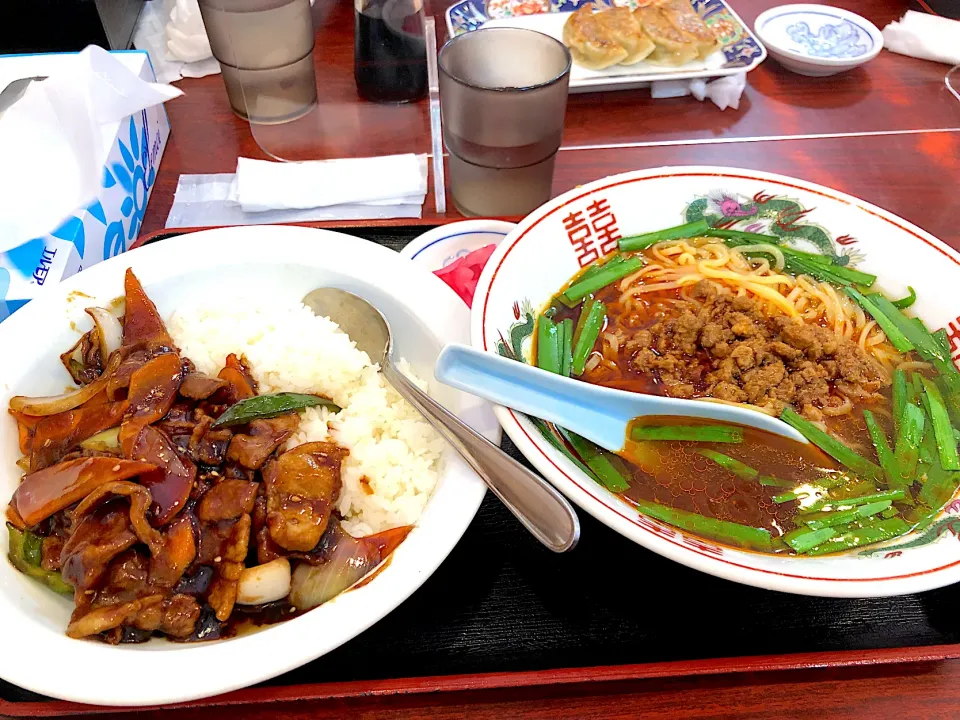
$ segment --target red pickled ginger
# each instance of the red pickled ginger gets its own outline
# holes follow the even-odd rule
[[[491,244],[471,252],[465,256],[459,258],[450,264],[433,272],[461,297],[467,306],[471,308],[479,278],[486,263],[496,248],[496,244]]]

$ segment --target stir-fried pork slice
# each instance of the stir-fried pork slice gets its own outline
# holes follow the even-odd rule
[[[341,488],[341,465],[348,451],[332,443],[316,442],[301,445],[273,460],[264,467],[263,474],[267,499],[267,525],[271,539],[286,550],[308,552],[316,546],[327,527],[333,507]]]
[[[154,587],[171,588],[179,581],[186,569],[196,557],[196,542],[190,518],[185,516],[174,522],[164,534],[152,527],[147,520],[146,513],[152,502],[151,494],[145,487],[128,482],[116,482],[98,488],[79,504],[74,512],[75,518],[81,518],[109,494],[130,497],[129,518],[133,531],[139,541],[146,545],[150,551],[151,557],[150,582]]]
[[[161,607],[162,613],[159,629],[164,634],[181,639],[187,638],[193,634],[197,621],[200,617],[201,609],[196,599],[188,595],[176,594],[164,601]]]
[[[131,378],[128,399],[129,406],[120,429],[119,439],[124,455],[128,457],[132,456],[134,446],[143,428],[163,418],[171,408],[176,398],[178,389],[182,380],[182,368],[179,354],[174,353],[165,353],[154,358],[135,371]]]
[[[59,561],[63,579],[73,585],[79,595],[96,585],[103,576],[109,564],[115,557],[135,544],[138,540],[129,522],[129,504],[122,500],[104,504],[81,520],[73,533],[63,545]]]
[[[225,621],[230,617],[236,600],[238,581],[243,570],[250,538],[251,519],[249,515],[244,515],[236,520],[228,520],[203,524],[201,534],[201,547],[198,562],[211,565],[214,569],[214,576],[209,589],[207,601],[214,611],[218,620]]]
[[[252,514],[252,529],[255,539],[257,551],[257,562],[261,565],[282,557],[289,556],[289,551],[283,549],[272,540],[267,523],[267,501],[264,484],[260,483]]]
[[[162,596],[153,596],[118,605],[93,608],[78,604],[68,625],[66,633],[69,637],[77,639],[94,635],[119,627],[130,621],[135,620],[139,612],[146,606],[162,601]]]
[[[43,538],[41,545],[41,566],[44,570],[57,571],[61,570],[61,564],[60,560],[65,540],[58,536],[52,535]]]
[[[74,510],[74,517],[77,522],[95,508],[106,498],[112,495],[126,497],[130,499],[129,516],[133,530],[139,541],[148,546],[152,555],[157,556],[163,549],[163,539],[161,533],[150,525],[146,518],[146,513],[150,506],[152,499],[149,491],[144,487],[135,483],[123,481],[108,483],[97,488],[88,495]]]
[[[139,547],[133,547],[116,556],[110,564],[100,588],[96,593],[96,597],[91,600],[91,606],[101,606],[116,605],[130,602],[142,596],[153,594],[147,587],[150,560],[147,554]]]
[[[227,382],[219,378],[212,378],[198,372],[191,372],[185,376],[179,390],[181,396],[189,399],[198,400],[206,400],[217,391],[226,386]]]
[[[257,483],[240,480],[223,480],[211,488],[197,505],[196,514],[198,519],[203,522],[215,522],[234,519],[251,513],[253,509],[258,487]]]
[[[195,416],[195,409],[193,403],[179,402],[175,402],[163,419],[153,425],[172,438],[175,436],[182,435],[190,436],[193,432],[197,424],[197,420]]]
[[[124,480],[158,469],[154,464],[107,457],[91,457],[66,461],[26,476],[14,493],[11,504],[27,526],[32,526],[83,498],[102,485]]]
[[[215,466],[225,463],[228,448],[234,433],[228,428],[211,429],[213,418],[198,409],[196,412],[197,422],[193,429],[187,445],[189,452],[195,461],[207,465]]]
[[[155,561],[137,548],[130,548],[113,559],[103,579],[101,588],[92,594],[84,593],[73,616],[75,633],[95,634],[106,631],[108,626],[134,628],[148,633],[141,639],[146,639],[150,632],[158,631],[177,638],[185,638],[190,636],[200,615],[200,606],[194,598],[171,590],[167,587],[157,584],[155,576]],[[175,533],[175,526],[168,531],[168,535]],[[119,642],[121,636],[117,636],[114,642]],[[80,621],[92,614],[89,620]]]
[[[150,509],[153,525],[160,526],[169,523],[183,508],[190,494],[197,472],[195,465],[178,454],[171,441],[160,430],[148,425],[141,432],[133,448],[133,457],[139,461],[152,463],[160,468],[154,472],[141,475],[140,482],[150,491],[153,501]]]
[[[255,470],[261,468],[272,453],[291,437],[299,425],[299,415],[294,412],[274,418],[255,420],[248,424],[248,433],[238,433],[233,436],[227,452],[227,460],[235,461],[249,469]]]

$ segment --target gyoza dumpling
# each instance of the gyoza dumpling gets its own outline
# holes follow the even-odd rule
[[[694,10],[688,0],[659,0],[658,6],[668,20],[675,28],[692,36],[697,46],[699,56],[702,60],[718,49],[719,43],[715,34]]]
[[[607,36],[611,38],[627,51],[627,56],[619,63],[623,65],[632,65],[644,59],[656,50],[654,43],[644,32],[640,24],[629,9],[625,7],[614,7],[594,14],[594,18],[598,23]]]
[[[575,62],[583,67],[594,70],[601,70],[618,64],[628,57],[628,51],[611,37],[600,25],[591,5],[585,5],[578,10],[572,13],[564,25],[563,32],[563,41],[568,47]]]
[[[652,63],[662,65],[675,66],[682,65],[698,57],[698,49],[694,37],[689,34],[674,27],[660,9],[652,6],[640,7],[633,13],[656,46],[655,51],[646,59]]]

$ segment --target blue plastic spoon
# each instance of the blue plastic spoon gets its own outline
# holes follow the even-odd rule
[[[808,442],[799,432],[778,419],[752,409],[701,400],[686,400],[618,390],[571,379],[519,362],[463,345],[449,344],[441,351],[435,366],[435,376],[440,382],[490,401],[545,420],[572,431],[605,449],[618,453],[624,446],[628,423],[640,416],[671,416],[707,419],[757,428],[803,443]]]

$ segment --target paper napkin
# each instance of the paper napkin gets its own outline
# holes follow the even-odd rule
[[[955,65],[960,64],[960,21],[908,10],[901,20],[892,22],[882,31],[885,48],[897,53],[917,58]]]

